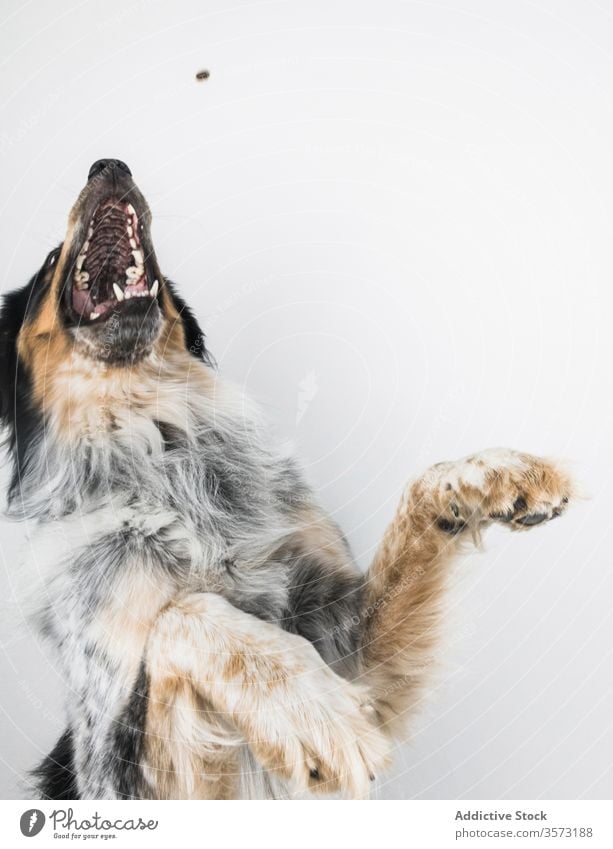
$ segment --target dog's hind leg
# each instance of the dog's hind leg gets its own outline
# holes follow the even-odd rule
[[[402,500],[395,518],[387,530],[366,578],[362,611],[361,656],[364,680],[368,683],[380,722],[390,732],[399,731],[417,704],[433,664],[433,656],[437,647],[443,602],[450,575],[450,567],[462,541],[477,536],[484,527],[496,521],[513,530],[526,530],[562,514],[572,494],[572,486],[567,474],[552,463],[523,453],[502,449],[491,449],[454,463],[438,463],[410,486]]]
[[[149,681],[145,761],[157,765],[149,780],[157,783],[157,797],[197,796],[198,755],[206,751],[209,761],[216,736],[210,731],[217,726],[220,756],[230,745],[247,743],[257,760],[274,776],[289,782],[294,791],[340,792],[355,797],[368,796],[370,780],[386,761],[388,746],[386,736],[376,728],[365,690],[336,675],[307,640],[241,611],[217,594],[199,593],[172,603],[160,614],[147,644],[146,665]]]

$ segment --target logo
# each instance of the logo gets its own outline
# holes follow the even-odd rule
[[[297,413],[296,411],[296,426],[298,426],[311,403],[319,391],[318,377],[315,371],[311,371],[298,383]]]
[[[32,837],[38,835],[44,827],[45,821],[45,816],[42,811],[35,809],[29,809],[23,813],[20,819],[20,828],[23,835],[27,837]]]

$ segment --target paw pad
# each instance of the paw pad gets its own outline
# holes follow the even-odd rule
[[[455,522],[444,518],[439,518],[437,521],[438,528],[447,534],[454,535],[461,533],[466,528],[466,523],[460,520]]]
[[[526,530],[563,515],[573,486],[566,474],[551,462],[529,455],[503,449],[493,449],[455,463],[437,464],[423,479],[427,487],[436,486],[438,493],[434,521],[439,530],[448,535],[456,536],[469,527],[477,532],[481,524],[493,521],[503,523],[515,530]],[[424,488],[423,483],[418,491],[419,497],[423,498]]]

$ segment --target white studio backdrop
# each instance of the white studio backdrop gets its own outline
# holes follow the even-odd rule
[[[562,521],[524,536],[490,530],[485,552],[463,558],[438,677],[407,742],[397,748],[394,772],[376,788],[379,798],[610,798],[613,791],[612,567],[608,538],[612,460],[611,346],[613,190],[612,144],[613,12],[604,5],[580,0],[423,2],[334,0],[283,2],[120,0],[45,3],[4,0],[1,15],[0,248],[2,293],[24,283],[63,236],[67,213],[94,159],[117,156],[127,162],[154,211],[154,238],[161,264],[200,317],[221,371],[259,400],[283,437],[292,438],[322,499],[344,530],[365,569],[406,481],[432,463],[498,444],[568,459],[588,496]],[[19,776],[48,750],[63,727],[62,683],[52,659],[21,619],[13,593],[26,528],[1,521],[2,601],[0,796],[20,797]],[[201,68],[211,72],[204,83],[194,79]]]

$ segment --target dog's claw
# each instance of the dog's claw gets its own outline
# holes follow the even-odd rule
[[[532,526],[537,525],[545,521],[549,518],[548,514],[542,513],[536,513],[534,514],[530,514],[516,520],[518,524],[526,526]]]
[[[550,461],[506,449],[492,449],[457,462],[434,466],[426,476],[426,485],[440,486],[440,499],[436,505],[438,514],[434,520],[439,530],[448,535],[458,535],[467,527],[475,531],[483,524],[494,521],[507,525],[513,530],[530,529],[563,514],[573,489],[572,483],[563,470]]]

